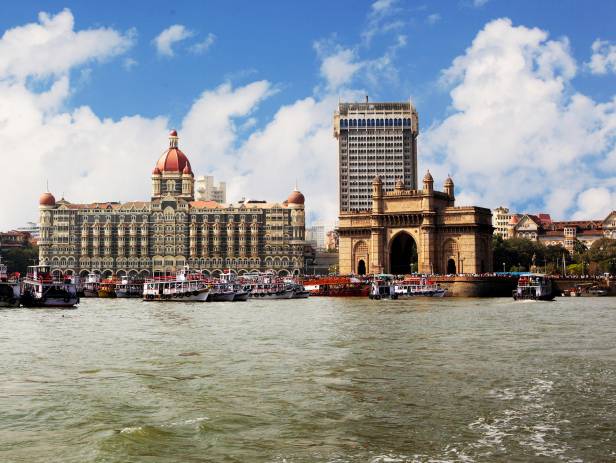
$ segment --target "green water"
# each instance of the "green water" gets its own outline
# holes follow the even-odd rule
[[[616,461],[616,298],[568,298],[549,303],[515,303],[507,299],[457,299],[394,301],[313,298],[306,300],[204,304],[144,303],[140,301],[84,299],[76,311],[12,309],[0,311],[0,462],[437,462]]]

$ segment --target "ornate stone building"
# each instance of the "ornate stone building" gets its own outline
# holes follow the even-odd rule
[[[39,202],[40,218],[40,263],[52,265],[53,271],[84,276],[95,271],[105,276],[135,275],[146,276],[174,271],[186,264],[207,274],[218,274],[227,268],[240,274],[250,271],[274,270],[281,275],[300,274],[304,267],[303,257],[305,233],[304,195],[295,189],[284,202],[244,201],[237,204],[224,205],[213,201],[194,201],[194,175],[188,158],[178,147],[177,131],[171,131],[170,145],[157,162],[151,176],[152,196],[150,201],[119,203],[74,204],[62,199],[57,202],[50,192],[42,194]]]
[[[479,207],[455,207],[454,184],[451,178],[447,178],[444,187],[445,192],[434,191],[432,175],[428,171],[423,180],[423,190],[405,189],[403,182],[398,182],[392,192],[384,191],[382,180],[377,175],[372,183],[372,209],[365,212],[341,212],[339,219],[340,272],[360,274],[369,273],[387,273],[402,274],[414,272],[441,274],[492,272],[492,231],[491,210]]]

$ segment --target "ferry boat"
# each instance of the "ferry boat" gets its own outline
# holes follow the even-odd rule
[[[100,284],[98,292],[98,298],[116,298],[116,281],[113,279],[104,279]]]
[[[28,266],[27,276],[23,280],[21,286],[21,303],[26,307],[48,307],[69,308],[73,307],[79,303],[79,298],[77,294],[77,285],[68,277],[54,277],[47,265]]]
[[[0,308],[11,307],[18,307],[20,302],[21,292],[18,276],[17,274],[9,276],[6,265],[2,263],[1,258],[0,259]]]
[[[408,299],[418,297],[444,297],[446,293],[445,289],[441,288],[439,284],[434,282],[423,276],[413,277],[400,281],[393,280],[393,276],[376,276],[372,283],[369,298],[372,299]]]
[[[224,283],[217,283],[212,285],[211,286],[210,295],[208,301],[213,302],[230,302],[234,301],[235,296],[235,292],[232,285]]]
[[[520,275],[518,282],[517,289],[513,291],[513,296],[514,300],[534,300],[549,301],[554,300],[555,295],[552,286],[552,281],[543,274],[528,273]]]
[[[125,276],[118,281],[115,286],[115,294],[117,298],[135,298],[143,296],[143,290],[144,284],[143,280],[138,280],[130,278]]]
[[[310,292],[306,290],[304,286],[300,284],[296,283],[292,284],[293,293],[293,297],[291,298],[296,299],[307,298],[310,296]]]
[[[100,275],[95,273],[88,274],[85,282],[83,285],[83,291],[84,297],[98,297],[98,293],[100,288]]]
[[[220,279],[221,282],[227,284],[229,288],[233,291],[233,297],[232,301],[235,302],[243,301],[247,301],[248,297],[248,291],[245,290],[243,285],[237,280],[237,276],[229,271],[221,274]]]
[[[355,277],[337,276],[306,279],[303,282],[304,289],[309,292],[311,296],[342,297],[365,297],[369,295],[370,291],[370,283],[361,279]]]
[[[283,282],[259,282],[250,286],[249,297],[251,299],[291,299],[294,295],[294,290]]]
[[[167,277],[160,277],[146,280],[143,286],[143,301],[188,302],[206,302],[210,293],[210,289],[208,283],[203,279],[202,275],[190,270],[186,265],[182,270],[178,271],[175,276]]]

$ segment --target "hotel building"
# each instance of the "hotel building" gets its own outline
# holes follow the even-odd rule
[[[123,203],[109,202],[86,204],[73,204],[63,198],[57,202],[49,191],[41,195],[39,203],[40,225],[39,255],[41,264],[50,264],[55,273],[86,275],[93,272],[105,276],[138,275],[142,277],[174,271],[187,264],[213,276],[228,268],[239,274],[251,271],[272,270],[281,275],[300,274],[304,266],[303,257],[305,233],[304,195],[295,189],[284,202],[251,201],[225,205],[214,201],[199,201],[194,198],[195,181],[191,165],[186,155],[179,149],[177,131],[171,131],[169,139],[169,148],[162,154],[151,174],[152,195],[150,200]]]

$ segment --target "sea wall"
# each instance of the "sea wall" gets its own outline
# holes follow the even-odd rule
[[[512,291],[517,287],[517,278],[513,277],[485,277],[463,276],[456,276],[454,277],[435,277],[434,280],[440,284],[442,288],[447,289],[447,296],[464,297],[512,297]]]

